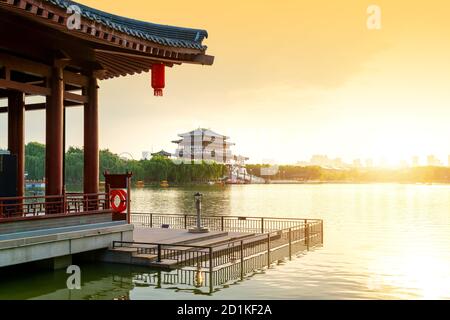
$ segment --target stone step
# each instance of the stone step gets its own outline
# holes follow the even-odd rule
[[[211,239],[209,239],[205,241],[196,242],[195,245],[202,246],[214,246],[223,244],[225,245],[228,243],[232,243],[232,242],[244,240],[253,236],[255,235],[253,234],[246,234],[244,235],[228,236],[219,238]]]
[[[116,247],[118,248],[110,249],[112,251],[119,252],[132,253],[137,252],[137,248],[135,247]]]
[[[229,235],[229,233],[227,232],[218,232],[214,233],[211,233],[199,234],[193,239],[184,240],[180,241],[173,242],[172,244],[181,245],[194,245],[199,242],[213,239],[225,237]]]

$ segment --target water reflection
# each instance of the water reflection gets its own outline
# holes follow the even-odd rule
[[[133,288],[132,279],[132,274],[137,271],[125,266],[121,266],[98,264],[81,265],[82,271],[82,290],[71,290],[67,289],[66,281],[69,275],[64,270],[50,271],[43,271],[30,266],[24,266],[14,269],[14,276],[6,277],[7,274],[11,275],[11,268],[0,271],[0,276],[2,280],[0,284],[0,300],[10,299],[57,300],[110,300],[119,298],[122,299],[129,297],[130,292]]]
[[[82,264],[82,290],[70,290],[66,288],[67,275],[64,270],[34,272],[26,268],[21,268],[21,276],[10,278],[4,277],[5,271],[1,273],[2,279],[0,286],[0,300],[22,299],[41,300],[127,300],[131,298],[134,290],[145,288],[147,293],[151,290],[165,290],[175,292],[183,292],[196,295],[211,296],[216,292],[242,280],[238,272],[213,272],[212,277],[210,273],[203,270],[199,267],[191,270],[183,269],[170,271],[152,270],[147,268],[107,264]],[[262,271],[254,272],[251,276]]]
[[[140,286],[132,281],[134,276],[155,273],[148,270],[122,272],[123,265],[116,269],[92,267],[92,273],[96,275],[100,294],[86,293],[82,297],[118,298],[127,296],[131,299],[196,299],[200,298],[229,299],[293,299],[427,299],[431,298],[450,299],[450,186],[433,186],[384,184],[363,185],[259,185],[219,187],[152,189],[133,190],[133,206],[136,211],[160,213],[194,213],[192,195],[197,191],[204,193],[204,210],[209,214],[260,216],[305,217],[325,219],[325,247],[279,267],[264,271],[266,276],[255,276],[249,281],[215,284],[213,295],[208,294],[208,276],[203,276],[203,284],[199,289],[193,285],[173,285],[162,274],[160,288],[156,285]],[[34,273],[32,278],[14,270],[14,276],[0,274],[0,299],[15,297],[30,298],[48,295],[57,290],[67,297],[68,293],[64,291],[66,276],[63,271],[60,279],[57,273]],[[130,288],[111,295],[101,290],[105,285],[100,282],[105,281],[114,287]],[[125,285],[120,282],[114,275],[123,278]],[[239,271],[227,270],[231,274],[239,274]],[[179,281],[183,275],[177,275]]]
[[[325,248],[283,268],[273,270],[270,277],[255,278],[250,282],[241,285],[238,291],[232,290],[237,297],[272,298],[316,298],[335,299],[358,298],[391,299],[427,299],[431,298],[450,299],[450,200],[450,185],[400,185],[396,184],[346,185],[325,185],[260,185],[227,187],[222,199],[225,203],[224,210],[220,211],[221,200],[217,206],[214,191],[203,190],[205,210],[210,202],[221,214],[232,215],[302,217],[320,218],[325,220]],[[146,192],[142,200],[148,204],[153,200],[153,192]],[[220,293],[219,297],[230,297],[231,293]],[[153,207],[156,213],[165,209]]]
[[[139,212],[173,214],[196,214],[193,198],[194,191],[208,194],[208,205],[202,208],[202,213],[206,215],[216,215],[219,213],[222,215],[231,215],[231,199],[232,195],[230,186],[216,186],[207,186],[185,187],[167,188],[169,189],[158,188],[133,189],[132,193],[133,201],[133,212]]]

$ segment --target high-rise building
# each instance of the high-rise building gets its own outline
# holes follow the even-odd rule
[[[429,155],[427,158],[427,162],[428,166],[442,166],[442,164],[439,159],[435,156],[433,155]]]
[[[369,168],[373,168],[374,166],[374,164],[373,159],[366,159],[366,167]]]
[[[353,167],[356,168],[360,168],[362,167],[362,163],[360,159],[355,159],[353,162]]]
[[[404,160],[401,160],[400,163],[400,167],[403,168],[408,168],[409,166],[408,161]]]
[[[325,155],[313,155],[311,158],[310,165],[315,166],[325,167],[330,166],[330,159]]]

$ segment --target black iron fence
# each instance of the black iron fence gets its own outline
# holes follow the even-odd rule
[[[247,276],[251,275],[265,267],[269,267],[273,264],[286,259],[291,259],[300,252],[310,249],[323,244],[323,220],[300,219],[296,220],[269,218],[250,218],[246,220],[239,220],[235,217],[224,217],[225,221],[220,217],[213,217],[212,221],[220,221],[219,230],[228,231],[226,226],[231,226],[231,230],[236,230],[235,221],[251,221],[248,227],[240,225],[239,231],[253,230],[253,222],[259,220],[261,224],[269,230],[280,220],[284,223],[290,223],[296,221],[297,225],[293,224],[287,228],[257,234],[242,239],[209,246],[200,246],[185,244],[173,244],[126,242],[117,241],[113,243],[114,248],[123,248],[134,249],[137,257],[142,256],[170,269],[180,270],[174,278],[184,275],[192,277],[188,282],[192,284],[201,282],[209,288],[210,292],[214,291],[214,287],[225,284],[229,281],[236,279],[242,280]],[[146,217],[142,224],[153,222],[167,224],[171,222],[173,226],[184,226],[185,221],[190,221],[190,216],[171,216],[166,219],[161,215],[153,215],[152,218]]]
[[[264,233],[291,228],[301,225],[313,224],[322,221],[315,219],[281,218],[263,217],[220,216],[201,216],[201,222],[202,226],[206,227],[213,231],[241,232],[254,233]],[[131,222],[137,226],[153,228],[188,229],[197,225],[197,215],[169,215],[150,213],[132,213],[131,218]]]

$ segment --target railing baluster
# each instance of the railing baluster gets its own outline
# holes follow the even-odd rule
[[[290,227],[289,232],[289,260],[292,260],[292,230]]]
[[[158,249],[157,258],[157,262],[160,263],[161,261],[161,254],[162,256],[161,251],[161,244],[158,244],[157,249]]]
[[[323,233],[324,229],[323,220],[320,222],[320,227],[321,239],[321,243],[323,246],[324,242],[324,231]]]
[[[306,224],[305,227],[305,244],[307,248],[307,251],[311,250],[310,249],[310,239],[309,228],[309,224]]]
[[[243,240],[241,240],[240,247],[241,265],[241,279],[243,282],[244,278],[244,244]]]
[[[264,218],[261,218],[261,233],[264,234]]]

